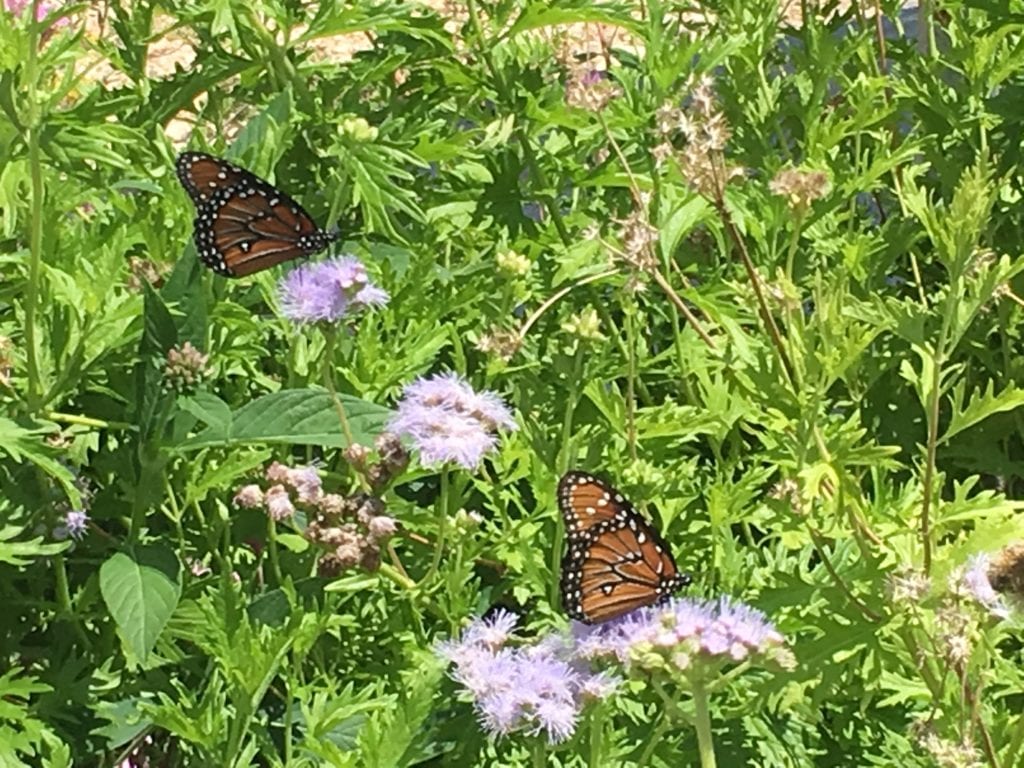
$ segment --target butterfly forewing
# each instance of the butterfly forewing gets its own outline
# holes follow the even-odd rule
[[[224,160],[200,153],[185,153],[179,157],[177,165],[178,177],[197,207],[197,215],[194,222],[196,248],[202,262],[219,274],[230,277],[242,277],[292,259],[314,254],[326,248],[335,237],[318,227],[306,211],[290,197],[259,177]]]
[[[561,586],[563,603],[569,616],[588,623],[606,621],[638,608],[662,601],[688,582],[690,577],[680,574],[668,547],[657,532],[616,489],[591,475],[569,471],[559,483],[558,498],[567,533],[567,548],[562,563]]]

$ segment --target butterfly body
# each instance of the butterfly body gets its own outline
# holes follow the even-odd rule
[[[689,576],[679,572],[669,548],[660,535],[615,488],[589,474],[570,471],[559,481],[558,502],[566,526],[567,547],[562,561],[561,588],[563,604],[570,617],[588,623],[608,621],[643,606],[659,603],[690,582]]]
[[[326,248],[337,237],[319,228],[301,205],[266,181],[227,161],[203,153],[187,152],[179,156],[176,164],[177,176],[196,207],[194,238],[200,260],[217,273],[229,277],[243,277],[286,261],[314,254]]]

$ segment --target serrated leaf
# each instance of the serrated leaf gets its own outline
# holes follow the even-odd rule
[[[939,441],[941,445],[957,434],[968,428],[997,413],[1008,411],[1024,405],[1024,391],[1011,384],[996,395],[994,391],[994,383],[990,380],[983,392],[974,391],[964,406],[966,384],[962,382],[955,387],[951,395],[952,405],[952,414],[948,428]]]
[[[74,477],[70,470],[50,455],[51,451],[43,441],[43,437],[49,430],[40,427],[26,428],[6,418],[0,418],[0,455],[7,454],[18,464],[24,459],[29,460],[61,485],[73,507],[77,509],[81,507],[81,494],[74,485]]]
[[[266,395],[247,404],[234,413],[230,422],[226,425],[208,427],[205,431],[178,446],[178,450],[187,451],[211,446],[274,443],[347,447],[347,440],[341,429],[338,412],[331,395],[324,390],[314,389],[282,390]],[[340,395],[354,442],[370,446],[392,413],[389,409],[358,398]]]
[[[175,554],[165,546],[141,546],[130,552],[117,552],[100,567],[99,577],[101,593],[111,615],[117,624],[121,637],[132,653],[140,662],[144,662],[178,603],[181,591],[180,576],[180,564]]]
[[[69,541],[50,543],[43,543],[43,536],[38,536],[25,541],[12,541],[15,537],[22,533],[22,529],[15,526],[7,526],[0,530],[0,562],[5,562],[18,567],[30,564],[33,558],[43,557],[57,554],[67,549],[70,545]]]

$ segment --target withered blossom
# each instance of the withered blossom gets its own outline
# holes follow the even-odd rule
[[[570,106],[596,112],[603,111],[612,100],[622,95],[622,89],[609,79],[607,72],[591,69],[578,68],[570,73],[566,86],[566,103]]]
[[[522,339],[518,332],[498,327],[493,328],[480,336],[474,345],[478,350],[506,362],[513,358],[522,345]]]
[[[772,193],[786,198],[790,210],[801,211],[808,209],[815,200],[823,198],[829,191],[830,185],[828,176],[824,171],[806,170],[794,168],[780,170],[768,185]]]

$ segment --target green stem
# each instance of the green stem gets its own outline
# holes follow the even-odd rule
[[[283,583],[282,574],[279,561],[279,554],[276,539],[276,522],[270,514],[267,514],[267,526],[268,552],[272,571],[278,586]]]
[[[82,426],[93,427],[103,429],[120,429],[124,430],[133,429],[135,425],[125,422],[112,422],[90,417],[53,411],[45,412],[45,418],[53,422]]]
[[[333,326],[322,326],[322,330],[326,343],[323,362],[324,383],[331,396],[341,426],[342,432],[346,439],[347,447],[352,446],[354,442],[352,433],[343,404],[337,391],[333,370],[334,353],[337,331]]]
[[[547,758],[547,750],[543,739],[539,736],[532,738],[531,759],[532,765],[536,768],[544,768],[548,765]]]
[[[695,710],[695,724],[701,768],[716,768],[716,763],[708,702],[708,693],[701,679],[691,679],[692,693]]]
[[[436,505],[436,511],[438,528],[434,552],[429,570],[423,580],[424,583],[429,583],[437,572],[439,568],[442,555],[446,543],[448,520],[448,512],[450,488],[449,468],[445,465],[440,472],[440,487]]]
[[[640,766],[646,766],[651,764],[651,757],[654,751],[664,738],[669,728],[672,724],[672,720],[668,715],[666,710],[662,710],[659,717],[658,724],[650,735],[645,745],[642,753],[636,764]]]
[[[41,0],[32,0],[30,7],[30,19],[26,76],[28,88],[28,116],[27,137],[31,190],[29,258],[29,271],[25,297],[25,323],[27,386],[27,402],[30,412],[34,412],[40,405],[40,375],[38,357],[36,316],[39,300],[41,273],[44,195],[40,142],[41,130],[37,89],[38,71],[38,56],[40,25],[35,21]]]
[[[79,638],[86,647],[90,646],[88,639],[73,609],[66,569],[66,561],[63,554],[56,554],[53,560],[56,585],[56,591],[60,612],[72,625]]]
[[[801,231],[805,211],[801,208],[795,217],[786,257],[785,276],[790,283],[794,282],[793,276],[794,268],[795,256]]]

